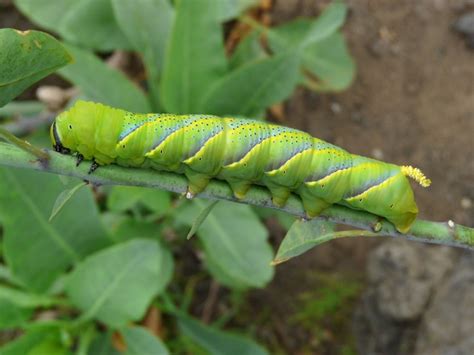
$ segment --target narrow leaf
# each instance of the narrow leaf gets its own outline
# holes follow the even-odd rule
[[[264,348],[252,340],[246,337],[228,332],[221,331],[209,326],[207,326],[190,317],[181,314],[178,318],[178,323],[180,331],[194,342],[212,355],[218,355],[222,354],[231,355],[240,355],[244,354],[261,355],[269,354]]]
[[[347,13],[347,6],[341,1],[337,0],[328,6],[317,19],[313,23],[304,39],[304,46],[309,45],[316,42],[321,40],[331,35],[340,28],[343,24],[345,20]]]
[[[135,50],[142,54],[148,74],[148,81],[150,84],[155,110],[159,109],[160,103],[159,82],[164,61],[165,53],[168,43],[175,15],[173,8],[168,0],[112,0],[114,11],[122,30],[132,44]]]
[[[37,31],[25,31],[23,32],[11,29],[0,29],[0,108],[17,96],[27,88],[37,81],[45,77],[71,61],[71,57],[61,43],[48,34]]]
[[[150,112],[150,107],[144,92],[129,80],[120,72],[108,66],[92,53],[88,51],[68,44],[67,48],[74,58],[74,63],[60,70],[59,73],[68,80],[80,88],[89,99],[98,101],[111,106],[135,112]]]
[[[219,19],[218,6],[220,0],[195,0],[191,1],[179,1],[176,8],[177,13],[168,50],[166,55],[161,89],[162,93],[162,102],[167,112],[180,113],[196,113],[203,112],[201,103],[204,95],[216,81],[220,79],[227,71],[227,62],[224,51],[222,26]]]
[[[229,64],[231,69],[233,70],[239,67],[252,61],[265,58],[267,55],[262,47],[260,43],[260,35],[261,35],[259,31],[254,31],[246,36],[239,44],[232,55]]]
[[[353,60],[348,51],[344,38],[340,33],[336,32],[330,36],[308,47],[305,51],[303,57],[303,65],[305,70],[307,70],[303,83],[312,89],[319,91],[340,91],[349,87],[353,80],[355,75],[355,65]],[[317,80],[308,75],[309,73],[315,76]]]
[[[51,222],[53,219],[59,212],[74,194],[82,187],[88,184],[86,183],[88,182],[82,182],[69,189],[67,189],[61,192],[58,196],[55,202],[48,221]]]
[[[335,232],[335,224],[333,223],[319,220],[312,220],[308,221],[300,220],[296,220],[290,228],[282,242],[278,250],[275,258],[272,264],[279,264],[303,253],[317,245],[329,240],[332,238]]]
[[[299,52],[286,52],[278,55],[251,63],[240,67],[221,79],[211,90],[206,97],[203,104],[203,112],[219,115],[241,115],[251,117],[271,105],[281,101],[288,97],[294,89],[298,79],[298,68],[300,61],[300,56]]]
[[[188,240],[192,238],[201,225],[215,206],[219,201],[220,200],[215,200],[208,204],[200,213],[196,218],[193,223],[191,229],[188,234],[187,237]]]
[[[300,255],[314,247],[328,241],[339,238],[350,237],[356,237],[363,236],[367,237],[380,236],[375,232],[361,230],[335,231],[335,223],[315,219],[314,220],[306,221],[298,220],[294,222],[281,244],[279,248],[276,256],[272,263],[274,265],[284,262],[296,256]]]

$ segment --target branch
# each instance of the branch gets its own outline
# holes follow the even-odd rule
[[[187,179],[182,175],[145,169],[137,169],[125,168],[114,165],[101,167],[92,174],[88,175],[89,165],[85,162],[78,167],[75,166],[75,158],[49,151],[49,160],[46,164],[40,162],[32,155],[12,145],[0,142],[0,165],[33,169],[51,173],[76,177],[98,185],[120,185],[139,186],[162,189],[178,193],[185,193],[187,188]],[[416,220],[408,234],[400,234],[391,223],[375,215],[365,212],[353,210],[343,206],[334,205],[324,211],[319,218],[340,224],[349,225],[361,229],[374,231],[380,236],[402,237],[411,240],[466,248],[474,250],[474,229],[456,224],[451,221],[444,223],[420,220]],[[244,199],[236,200],[228,184],[222,181],[212,180],[204,192],[200,193],[197,197],[215,200],[225,200],[281,210],[301,218],[306,216],[300,199],[293,194],[283,208],[278,208],[272,204],[270,193],[265,188],[256,186],[251,188]]]

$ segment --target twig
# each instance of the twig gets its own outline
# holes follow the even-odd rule
[[[40,114],[36,117],[32,118],[28,118],[20,117],[16,120],[10,123],[3,124],[0,128],[2,128],[16,136],[24,136],[29,134],[37,130],[38,128],[43,127],[50,126],[56,116],[52,114]]]
[[[135,169],[125,168],[114,165],[102,167],[92,174],[88,174],[89,166],[84,163],[77,167],[75,157],[63,155],[51,151],[47,166],[32,159],[30,154],[12,145],[0,142],[0,165],[33,169],[62,175],[73,176],[100,185],[123,185],[152,187],[179,193],[185,193],[187,188],[187,181],[184,176],[171,173],[144,169]],[[349,225],[360,229],[376,231],[379,236],[398,237],[418,241],[466,248],[474,250],[474,229],[457,224],[451,221],[445,223],[420,220],[416,220],[408,234],[400,234],[391,223],[375,215],[365,212],[353,210],[343,206],[334,205],[324,211],[319,218],[325,219],[336,223]],[[256,186],[251,188],[244,199],[236,200],[228,184],[222,181],[212,180],[205,191],[196,196],[201,198],[225,200],[281,210],[301,218],[306,216],[300,199],[294,195],[290,197],[286,205],[281,209],[272,204],[270,193],[265,188]]]
[[[0,137],[2,137],[9,142],[20,148],[24,151],[29,153],[33,155],[44,165],[49,159],[49,155],[47,152],[40,149],[32,145],[28,142],[18,138],[12,134],[8,131],[0,127]]]
[[[215,280],[212,280],[209,289],[208,296],[204,304],[201,319],[206,325],[210,322],[214,307],[217,301],[219,292],[220,286]]]

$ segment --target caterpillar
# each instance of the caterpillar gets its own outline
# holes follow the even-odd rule
[[[292,192],[298,195],[309,218],[317,216],[326,208],[333,204],[340,204],[358,210],[367,211],[387,219],[402,233],[406,233],[417,216],[418,210],[408,176],[426,188],[431,183],[419,169],[408,166],[400,166],[349,153],[343,149],[298,130],[255,120],[205,115],[135,114],[94,102],[78,101],[68,110],[60,114],[51,126],[51,138],[55,150],[62,153],[77,153],[78,163],[83,159],[92,160],[91,171],[100,165],[115,164],[126,167],[151,168],[184,174],[188,181],[188,197],[192,197],[204,190],[212,178],[224,180],[229,184],[236,198],[242,199],[253,184],[262,185],[269,189],[274,205],[282,207]]]

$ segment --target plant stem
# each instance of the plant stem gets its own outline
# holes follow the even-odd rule
[[[117,185],[140,186],[161,189],[184,194],[187,189],[187,179],[182,175],[146,169],[137,169],[125,168],[114,165],[101,167],[92,174],[88,174],[89,164],[83,162],[79,167],[75,166],[76,162],[74,157],[60,154],[50,151],[48,165],[42,164],[36,160],[28,153],[12,145],[0,142],[0,165],[33,169],[51,173],[76,177],[98,185]],[[456,224],[451,221],[443,223],[421,220],[417,220],[407,234],[400,234],[392,224],[378,216],[366,212],[353,210],[343,206],[334,205],[324,211],[319,218],[371,231],[380,236],[399,237],[417,241],[467,248],[474,251],[474,229]],[[257,186],[251,188],[243,200],[236,199],[227,183],[213,179],[204,192],[200,193],[197,197],[215,200],[225,200],[281,210],[301,218],[307,217],[298,196],[292,195],[285,206],[280,208],[273,205],[270,194],[267,189]]]
[[[43,164],[47,162],[49,158],[49,154],[47,152],[40,149],[32,145],[28,142],[24,140],[18,138],[14,135],[8,131],[0,127],[0,137],[2,137],[9,142],[20,148],[25,151],[35,156],[40,160]]]

